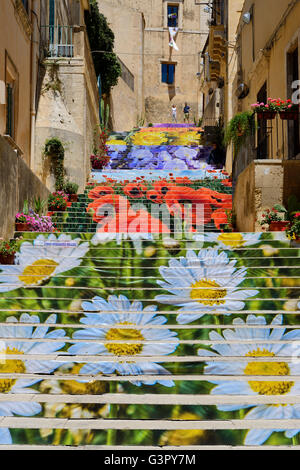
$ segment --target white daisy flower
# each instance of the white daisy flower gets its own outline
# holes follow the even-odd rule
[[[252,360],[240,362],[208,362],[203,373],[207,374],[227,376],[258,375],[264,376],[268,375],[277,376],[300,375],[300,365],[299,360],[288,363],[281,361],[269,363],[267,358],[279,357],[298,357],[300,352],[300,330],[294,330],[284,334],[286,329],[264,329],[258,327],[267,325],[265,318],[260,316],[248,315],[246,322],[239,318],[233,319],[233,324],[239,326],[247,324],[253,326],[248,329],[237,328],[233,330],[228,329],[223,332],[223,336],[214,331],[210,333],[210,339],[214,341],[222,341],[224,344],[216,344],[212,347],[216,352],[198,349],[198,355],[214,357],[219,356],[256,358],[261,357],[266,357],[266,362],[256,362]],[[300,381],[233,381],[227,380],[213,381],[217,385],[210,393],[217,395],[277,395],[300,395]],[[244,419],[300,419],[300,405],[237,405],[219,405],[218,409],[222,411],[234,411],[239,409],[252,408],[250,412],[246,415]],[[276,429],[257,429],[249,431],[245,440],[245,445],[259,445],[265,442]],[[282,325],[282,315],[277,315],[269,326]],[[300,431],[298,430],[287,430],[286,436],[291,437]],[[294,344],[283,342],[295,340]],[[270,345],[269,341],[279,341]],[[258,325],[257,329],[252,327]]]
[[[209,233],[205,232],[204,235],[204,241],[203,238],[203,234],[199,235],[195,234],[193,238],[196,242],[200,237],[201,241],[218,244],[219,247],[223,249],[231,249],[242,248],[256,244],[260,241],[261,233],[212,233],[214,232]]]
[[[71,236],[62,234],[58,238],[53,234],[48,236],[40,235],[32,242],[27,241],[22,244],[16,259],[17,264],[13,265],[1,265],[0,282],[0,292],[6,292],[20,288],[32,287],[40,285],[52,277],[77,267],[81,264],[81,260],[85,255],[89,249],[89,242],[80,243],[80,239],[72,240]]]
[[[132,241],[137,254],[142,255],[142,241],[153,241],[153,235],[150,233],[111,233],[107,232],[101,233],[97,232],[90,241],[95,246],[100,244],[104,244],[111,241],[116,241],[118,245],[122,245],[121,244],[123,240],[128,240]]]
[[[19,322],[15,317],[7,317],[6,322],[19,324],[17,325],[0,325],[0,338],[6,339],[0,342],[0,357],[1,355],[0,370],[1,374],[8,373],[8,378],[0,379],[0,392],[10,394],[30,393],[29,387],[42,380],[24,377],[17,379],[10,378],[9,374],[49,374],[62,364],[54,361],[23,359],[9,359],[9,355],[51,354],[64,347],[65,342],[59,342],[47,341],[54,339],[64,338],[65,334],[65,330],[59,329],[55,330],[48,333],[49,327],[42,325],[35,328],[29,325],[20,326],[20,323],[39,323],[40,321],[38,316],[25,313],[21,315]],[[25,416],[32,416],[38,414],[43,410],[39,403],[27,402],[26,403],[9,401],[0,403],[0,416],[12,416],[16,415]],[[0,431],[0,444],[12,444],[12,440],[9,429],[3,428]],[[46,342],[25,342],[21,340],[27,338],[44,339]],[[49,316],[45,323],[52,324],[56,322],[56,315]],[[11,340],[7,340],[7,338],[15,338],[15,341]]]
[[[167,321],[166,317],[156,315],[157,306],[151,305],[144,308],[141,302],[135,301],[131,303],[125,295],[109,296],[107,301],[100,297],[96,297],[90,302],[83,302],[82,307],[87,312],[85,317],[80,320],[84,325],[91,325],[91,328],[77,331],[73,334],[73,339],[92,339],[100,341],[96,343],[78,343],[70,347],[68,352],[72,354],[98,354],[104,356],[139,356],[168,355],[173,353],[179,344],[175,333],[170,330],[155,328],[156,325],[162,325]],[[103,373],[110,374],[116,371],[121,375],[168,375],[169,373],[165,368],[156,363],[146,361],[142,362],[127,361],[120,360],[120,362],[86,364],[81,370],[81,374],[94,374]],[[151,379],[144,381],[133,381],[135,385],[153,385],[157,382],[168,387],[174,386],[173,380],[160,380],[156,381]],[[136,340],[136,343],[104,343],[101,341],[108,341],[115,340],[119,341],[124,340]],[[154,343],[155,340],[172,340],[172,343]],[[140,341],[148,341],[144,344]],[[142,328],[146,326],[152,328]]]
[[[180,311],[190,313],[182,313],[177,316],[178,323],[183,324],[195,321],[204,315],[210,313],[217,311],[229,316],[232,311],[243,310],[245,305],[244,300],[258,294],[258,290],[248,289],[238,289],[238,286],[245,280],[247,273],[246,268],[236,269],[235,267],[237,260],[229,260],[228,255],[224,252],[218,253],[217,249],[208,248],[210,249],[201,249],[198,254],[191,250],[187,251],[187,256],[169,260],[169,267],[163,266],[159,268],[160,273],[166,282],[158,280],[157,282],[160,286],[169,291],[173,295],[159,295],[155,297],[155,300],[161,303],[172,305],[181,306]]]

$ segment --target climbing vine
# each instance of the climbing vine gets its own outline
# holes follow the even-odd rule
[[[55,177],[55,186],[56,190],[63,190],[64,186],[65,171],[64,166],[64,156],[65,152],[64,147],[62,143],[58,138],[54,137],[46,141],[44,151],[44,155],[51,159],[51,170]]]
[[[91,48],[96,75],[101,76],[102,90],[102,94],[109,94],[112,87],[118,83],[118,79],[121,75],[121,67],[116,55],[113,51],[114,47],[114,34],[108,24],[106,17],[102,14],[99,11],[97,0],[90,0],[90,12],[85,12],[85,22]]]

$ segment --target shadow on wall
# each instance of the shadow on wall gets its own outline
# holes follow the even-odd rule
[[[32,200],[34,197],[46,200],[49,194],[49,191],[36,175],[32,172],[23,159],[16,154],[3,137],[0,137],[0,237],[12,237],[14,232],[15,214],[22,210],[25,200]]]

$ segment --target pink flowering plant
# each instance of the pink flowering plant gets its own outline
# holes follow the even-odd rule
[[[299,109],[298,105],[293,103],[292,100],[288,99],[289,100],[283,100],[279,98],[276,99],[268,98],[267,103],[259,102],[252,104],[251,106],[256,113],[267,112],[279,112],[296,111]]]
[[[27,223],[27,220],[29,216],[27,216],[29,215],[22,212],[20,212],[16,214],[15,219],[17,223]]]
[[[29,230],[33,232],[54,232],[55,230],[51,217],[47,216],[39,216],[38,214],[32,213],[28,218]]]

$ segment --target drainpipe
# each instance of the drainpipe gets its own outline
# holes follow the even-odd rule
[[[35,172],[35,136],[36,114],[36,100],[37,78],[37,61],[39,50],[39,28],[37,12],[38,10],[38,0],[32,0],[31,20],[33,27],[31,43],[31,111],[30,109],[31,117],[31,152],[30,165],[31,169]]]

